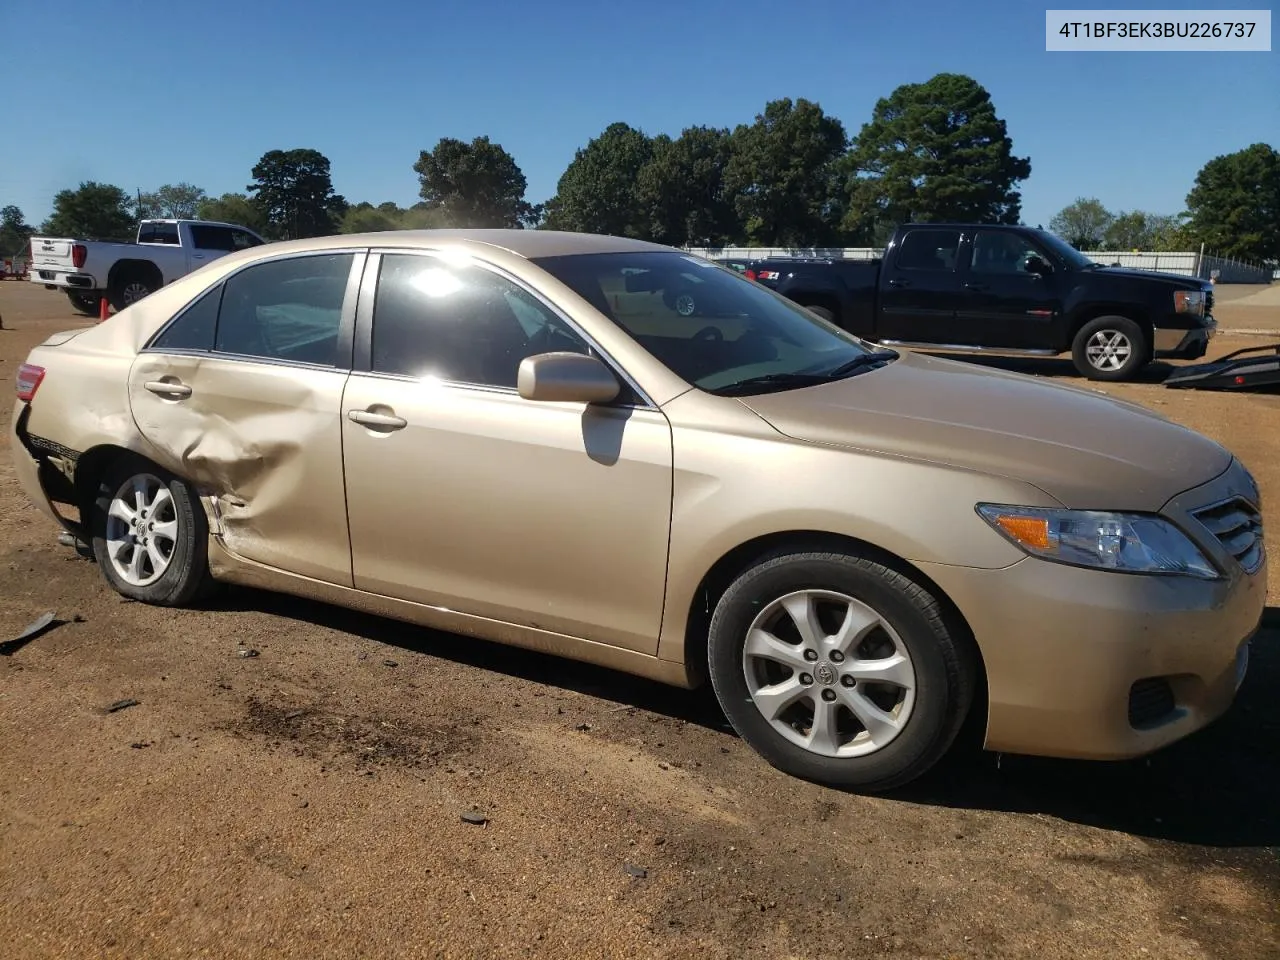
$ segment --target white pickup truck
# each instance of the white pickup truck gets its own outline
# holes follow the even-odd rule
[[[29,280],[54,290],[63,290],[77,310],[92,317],[98,315],[100,300],[106,297],[117,311],[171,282],[228,253],[266,243],[259,235],[240,225],[210,221],[159,219],[140,221],[136,243],[126,243],[41,237],[32,237]]]

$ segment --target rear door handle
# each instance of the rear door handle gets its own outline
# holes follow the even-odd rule
[[[910,286],[910,280],[899,278],[888,280],[889,286],[902,287]]]
[[[988,289],[987,285],[982,283],[965,283],[964,288],[968,290],[981,291]]]
[[[393,414],[384,414],[365,410],[353,409],[348,411],[348,418],[354,422],[373,428],[396,430],[404,428],[407,424],[407,420]]]
[[[158,395],[176,399],[189,397],[192,393],[192,387],[178,382],[160,380],[162,381],[147,381],[143,385],[146,390]]]

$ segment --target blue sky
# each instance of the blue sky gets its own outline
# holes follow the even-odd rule
[[[546,200],[575,150],[613,121],[624,120],[653,134],[699,123],[728,126],[750,121],[773,97],[810,97],[856,133],[882,95],[942,71],[967,72],[988,88],[1020,154],[1032,158],[1032,177],[1022,185],[1026,222],[1044,222],[1078,195],[1095,195],[1111,208],[1177,212],[1203,162],[1261,140],[1280,147],[1280,52],[1228,53],[1046,53],[1043,11],[1069,3],[815,0],[788,5],[774,0],[652,0],[646,3],[509,0],[309,0],[58,0],[48,15],[28,3],[0,36],[0,204],[17,203],[35,224],[48,215],[55,191],[89,178],[114,183],[131,192],[185,179],[216,193],[245,188],[257,157],[270,148],[315,147],[331,159],[335,188],[351,201],[416,201],[415,158],[444,135],[466,139],[486,133],[512,153],[528,178],[530,201]],[[1198,9],[1247,6],[1200,2]]]

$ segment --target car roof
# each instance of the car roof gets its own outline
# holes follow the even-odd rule
[[[599,253],[677,251],[671,247],[645,241],[602,234],[530,229],[461,228],[453,229],[394,230],[357,234],[343,234],[283,242],[270,245],[272,251],[296,250],[301,251],[356,246],[419,248],[427,249],[439,246],[441,242],[452,242],[464,245],[481,244],[500,248],[527,259],[547,257]]]

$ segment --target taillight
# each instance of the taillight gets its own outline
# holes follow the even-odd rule
[[[24,363],[19,368],[16,379],[16,391],[18,399],[24,402],[30,402],[34,396],[45,375],[45,368],[36,365]]]
[[[755,281],[757,278],[756,272],[752,269],[749,268],[744,271],[744,276],[749,280]]]
[[[75,268],[79,269],[83,267],[87,256],[87,249],[85,245],[81,244],[73,244],[72,249],[72,261]]]

